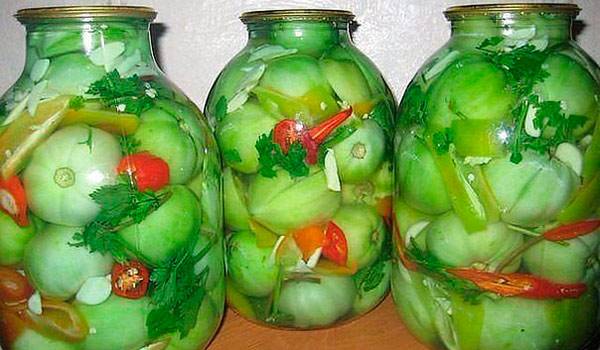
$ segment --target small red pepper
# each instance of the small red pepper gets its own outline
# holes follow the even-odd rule
[[[315,164],[318,159],[318,147],[331,133],[334,130],[352,115],[352,107],[340,112],[321,123],[309,129],[300,121],[289,119],[285,119],[277,123],[273,131],[273,141],[279,145],[284,153],[288,152],[290,145],[298,140],[307,151],[306,160],[307,164]]]
[[[27,214],[27,200],[25,191],[22,183],[18,176],[13,176],[6,180],[0,179],[0,209],[4,212],[11,216],[18,225],[23,227],[29,225],[29,220]]]
[[[117,295],[125,298],[136,299],[143,297],[146,293],[149,283],[149,270],[139,261],[133,260],[123,264],[116,263],[113,267],[111,275],[111,283],[113,292]]]
[[[346,238],[344,233],[341,228],[334,223],[335,222],[330,221],[327,226],[325,233],[325,237],[323,245],[322,254],[325,257],[338,265],[343,266],[347,266],[348,252],[348,246]]]
[[[168,164],[162,159],[147,152],[143,152],[139,153],[133,154],[124,157],[120,162],[117,168],[118,174],[126,173],[133,177],[139,191],[145,191],[146,189],[150,189],[156,191],[167,185],[170,179]]]
[[[560,241],[573,239],[593,232],[600,228],[600,219],[595,219],[593,220],[586,220],[560,226],[553,229],[547,231],[543,233],[543,239],[551,241]]]
[[[587,291],[587,285],[583,283],[565,284],[555,283],[545,279],[528,274],[516,273],[507,274],[490,272],[464,268],[454,268],[446,270],[450,273],[460,278],[468,280],[472,282],[485,291],[493,292],[502,296],[514,296],[531,299],[554,299],[577,298]]]

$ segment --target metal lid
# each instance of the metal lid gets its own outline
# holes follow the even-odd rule
[[[275,10],[255,11],[245,12],[240,17],[240,19],[244,24],[271,21],[348,21],[346,22],[352,21],[355,17],[353,13],[349,11],[343,10],[317,9],[285,9],[281,10]]]
[[[49,7],[29,8],[18,10],[15,16],[20,22],[27,22],[46,19],[56,19],[67,18],[78,19],[95,18],[118,17],[143,19],[151,21],[156,17],[156,11],[150,7],[134,6],[63,6],[61,7]]]
[[[510,12],[516,12],[520,13],[531,12],[537,12],[561,14],[572,16],[577,16],[581,9],[577,5],[568,3],[508,3],[504,4],[483,4],[456,6],[449,7],[444,13],[447,19],[451,20],[459,17],[470,16],[477,16],[498,14]]]

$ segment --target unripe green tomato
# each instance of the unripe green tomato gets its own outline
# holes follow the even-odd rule
[[[260,82],[260,86],[273,90],[292,97],[301,97],[314,88],[322,87],[326,87],[331,90],[317,60],[309,56],[303,55],[292,55],[271,60]]]
[[[423,142],[413,135],[406,135],[403,139],[400,144],[399,150],[396,154],[396,186],[399,186],[401,194],[406,203],[418,210],[428,214],[440,214],[450,210],[451,206],[450,199],[447,193],[441,174],[436,165],[430,150],[426,146]]]
[[[598,251],[598,247],[600,240],[600,234],[598,232],[566,241],[566,245],[560,244],[556,242],[546,241],[541,241],[530,248],[523,254],[523,260],[525,268],[534,275],[542,277],[558,283],[575,283],[582,282],[586,276],[586,272],[592,267],[589,263],[590,259],[594,259]]]
[[[355,184],[342,183],[342,195],[344,204],[367,204],[375,207],[381,199],[391,196],[393,188],[392,184],[393,178],[393,170],[389,161],[384,161],[376,172],[366,181]]]
[[[85,93],[91,84],[96,81],[101,79],[106,73],[104,67],[95,65],[83,53],[71,53],[50,59],[50,64],[46,73],[43,79],[49,80],[47,88],[59,94],[64,94],[79,95]]]
[[[36,232],[36,227],[32,221],[29,226],[21,227],[15,223],[11,217],[2,211],[0,211],[0,265],[4,266],[20,264],[22,260],[24,251],[26,245],[34,236]]]
[[[550,55],[542,65],[549,74],[545,79],[534,87],[534,91],[539,95],[542,101],[561,101],[566,116],[573,115],[583,116],[588,119],[584,126],[577,129],[580,135],[583,131],[589,129],[598,118],[599,108],[598,96],[600,96],[600,85],[585,68],[575,60],[561,53],[556,53]]]
[[[192,236],[199,234],[200,224],[200,208],[195,196],[186,186],[176,185],[165,188],[171,192],[171,197],[157,209],[148,215],[142,222],[125,227],[116,233],[139,252],[152,264],[159,264],[166,261],[187,244]]]
[[[275,286],[279,269],[275,261],[271,259],[272,247],[262,248],[257,246],[256,237],[251,231],[241,231],[232,234],[229,238],[227,244],[227,263],[228,275],[234,283],[237,289],[244,294],[253,297],[265,297],[272,293]]]
[[[24,269],[32,285],[40,292],[42,296],[62,300],[66,300],[75,295],[86,280],[91,277],[105,276],[110,273],[113,262],[109,254],[103,255],[97,252],[90,253],[87,247],[78,247],[72,246],[74,233],[82,232],[82,228],[69,227],[54,225],[48,225],[45,229],[34,236],[29,242],[25,248],[23,259]]]
[[[386,233],[385,224],[374,208],[366,205],[344,205],[337,211],[332,220],[343,232],[346,238],[348,250],[348,263],[352,264],[356,263],[359,269],[371,264],[376,260],[381,250]]]
[[[82,344],[82,348],[88,350],[122,350],[139,349],[147,343],[148,339],[146,324],[146,318],[151,309],[149,297],[143,297],[139,299],[129,299],[120,297],[113,294],[107,300],[100,304],[94,305],[75,304],[78,310],[84,317],[90,329],[96,330],[87,336]]]
[[[360,69],[352,60],[337,60],[325,58],[320,61],[320,65],[328,81],[339,98],[343,101],[345,101],[352,105],[370,100],[371,94],[368,83],[365,78]]]
[[[293,21],[289,22],[283,21],[272,25],[270,33],[274,44],[281,45],[289,49],[297,49],[299,53],[310,55],[318,57],[329,47],[336,43],[338,39],[337,31],[332,23],[322,22],[305,22]]]
[[[449,212],[430,223],[425,230],[426,236],[426,243],[428,251],[449,266],[458,267],[469,267],[475,264],[482,264],[491,268],[495,267],[524,243],[522,234],[510,230],[504,223],[500,222],[489,224],[485,230],[471,233],[467,232],[458,217],[453,212]],[[505,268],[502,272],[515,272],[520,267],[520,259],[515,259],[511,265]]]
[[[258,175],[250,180],[248,191],[248,209],[252,218],[271,230],[281,235],[296,229],[324,222],[333,216],[341,203],[341,193],[330,190],[327,186],[327,181],[323,171],[315,171],[306,177],[295,179],[291,179],[287,171],[279,170],[274,178],[268,178]]]
[[[45,221],[55,224],[74,226],[80,226],[88,223],[96,216],[100,209],[98,204],[94,202],[89,195],[102,186],[114,184],[116,180],[116,169],[121,157],[121,149],[115,137],[108,133],[96,128],[78,125],[63,128],[54,133],[34,151],[31,161],[24,171],[23,181],[28,201],[31,211]]]
[[[182,339],[179,333],[173,334],[170,339],[169,343],[165,350],[196,350],[204,348],[217,330],[221,317],[221,315],[206,295],[198,312],[196,320],[196,325],[189,332],[187,336]]]
[[[508,87],[507,78],[503,70],[485,59],[475,56],[467,56],[452,63],[437,79],[431,86],[426,98],[427,123],[437,129],[449,127],[452,120],[459,119],[477,119],[498,120],[509,119],[516,99]]]
[[[277,122],[276,117],[267,112],[254,102],[248,102],[234,112],[227,114],[225,118],[218,124],[216,134],[222,154],[224,154],[224,163],[229,166],[238,171],[249,174],[257,172],[259,163],[258,160],[259,155],[255,145],[259,137],[264,134],[268,135]],[[234,154],[240,157],[237,160],[228,154]]]
[[[310,328],[330,325],[350,312],[357,292],[353,281],[351,277],[330,276],[319,276],[320,282],[294,280],[285,282],[281,291],[279,302],[279,309],[280,311],[293,317],[293,326],[300,328]]]
[[[391,273],[392,261],[385,261],[383,268],[383,276],[379,284],[374,288],[368,291],[358,290],[353,306],[353,313],[358,314],[356,315],[362,314],[372,309],[380,302],[381,302],[386,295],[389,289]]]
[[[550,222],[568,202],[580,183],[579,178],[571,168],[560,161],[529,151],[523,153],[523,160],[518,164],[512,163],[508,158],[494,159],[483,167],[484,174],[497,201],[502,220],[508,223],[529,227],[535,227]]]
[[[204,234],[200,234],[193,253],[197,254],[209,244],[212,244],[212,246],[206,255],[194,265],[194,272],[199,275],[206,268],[208,268],[208,276],[206,280],[205,288],[210,291],[218,287],[219,283],[224,280],[225,267],[223,258],[224,254],[223,243],[220,238],[213,238]]]
[[[396,221],[402,237],[404,237],[408,229],[415,224],[419,222],[425,221],[429,222],[433,221],[433,217],[427,214],[418,211],[413,208],[404,202],[400,197],[396,196],[393,207],[395,212]]]
[[[246,186],[233,172],[229,167],[224,169],[223,182],[224,211],[225,225],[232,230],[240,230],[249,229],[249,223],[248,225],[249,215],[245,200]]]
[[[17,338],[11,348],[14,350],[31,350],[35,349],[52,350],[80,350],[80,343],[70,343],[55,339],[46,337],[43,335],[31,329],[25,329]]]
[[[195,195],[200,204],[202,216],[201,224],[202,230],[213,232],[222,232],[223,209],[221,203],[221,187],[222,183],[221,174],[221,164],[218,154],[214,152],[208,152],[203,158],[203,162],[198,175],[190,180],[186,185]],[[215,149],[218,147],[211,142],[210,149]]]
[[[357,183],[369,179],[378,168],[384,159],[385,153],[385,134],[375,121],[371,120],[365,120],[362,125],[352,134],[347,138],[333,147],[340,177],[344,183]]]
[[[197,162],[198,152],[192,139],[188,133],[186,124],[181,123],[168,113],[159,108],[153,108],[141,114],[140,119],[141,123],[133,136],[140,144],[138,148],[141,151],[146,151],[162,159],[169,165],[170,179],[170,184],[182,184],[191,179],[195,172]]]

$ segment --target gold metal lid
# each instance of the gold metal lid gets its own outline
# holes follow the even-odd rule
[[[46,19],[57,19],[66,18],[79,19],[96,18],[119,17],[145,19],[151,21],[156,17],[156,11],[150,7],[136,6],[64,6],[60,7],[49,7],[29,8],[18,10],[15,16],[20,23]]]
[[[317,9],[285,9],[281,10],[266,10],[245,12],[240,16],[240,20],[245,24],[269,21],[301,21],[305,20],[312,21],[352,21],[355,17],[353,13],[349,11],[343,10]]]
[[[572,16],[577,16],[581,9],[577,5],[568,3],[506,3],[504,4],[482,4],[455,6],[449,7],[444,13],[447,19],[451,20],[459,17],[470,16],[474,16],[491,15],[512,12],[524,13],[531,12],[537,12],[561,14]]]

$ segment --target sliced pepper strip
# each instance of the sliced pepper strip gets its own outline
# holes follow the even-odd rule
[[[600,226],[600,219],[595,219],[593,220],[586,220],[560,226],[553,229],[547,231],[543,233],[543,239],[551,241],[561,241],[573,239],[586,234],[592,233],[597,230]]]
[[[590,216],[598,206],[600,202],[600,172],[599,172],[586,183],[584,180],[584,185],[580,188],[567,206],[559,214],[557,218],[559,222],[564,223],[572,222],[583,219]]]
[[[396,249],[397,249],[398,257],[403,265],[407,270],[413,271],[417,271],[418,265],[409,259],[406,254],[406,248],[404,242],[404,240],[401,235],[399,227],[397,221],[395,214],[392,219],[393,221],[393,230]]]
[[[513,296],[531,299],[553,299],[578,298],[587,291],[587,285],[583,283],[567,284],[555,283],[545,279],[526,274],[518,273],[507,274],[490,272],[464,268],[455,268],[446,270],[451,274],[460,278],[471,281],[481,289],[498,294],[502,296]]]
[[[292,235],[298,247],[301,251],[303,255],[303,258],[306,262],[318,248],[322,247],[325,239],[325,235],[323,227],[319,225],[313,225],[294,231]]]
[[[0,210],[10,215],[17,224],[22,227],[30,225],[27,213],[27,200],[24,187],[18,176],[13,176],[6,180],[0,179]]]
[[[348,245],[346,237],[342,229],[331,220],[327,225],[325,232],[322,254],[326,258],[340,266],[347,266],[348,261]]]
[[[111,275],[111,283],[113,292],[117,295],[125,298],[134,299],[139,299],[145,295],[149,284],[149,271],[143,264],[138,261],[133,260],[123,264],[116,263],[113,267]]]

